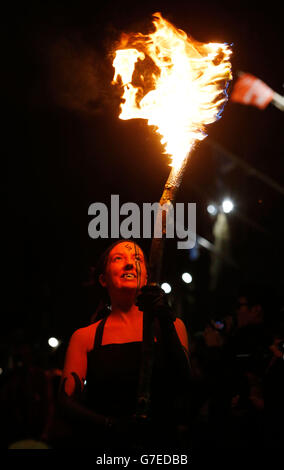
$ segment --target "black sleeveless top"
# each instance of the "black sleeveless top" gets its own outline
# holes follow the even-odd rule
[[[106,416],[123,417],[133,415],[136,411],[142,347],[142,342],[133,342],[118,344],[110,344],[102,345],[103,332],[107,317],[99,322],[96,332],[93,349],[87,355],[87,371],[85,395],[85,405],[96,412]],[[157,341],[154,348],[154,363],[152,375],[151,400],[150,416],[153,423],[153,435],[159,434],[160,440],[164,443],[171,438],[175,417],[174,403],[175,397],[175,383],[167,367],[162,351],[158,325],[156,325],[155,334]]]
[[[118,344],[112,344],[102,345],[103,332],[107,317],[100,321],[96,331],[93,348],[87,355],[86,399],[86,406],[101,414],[108,416],[127,416],[133,414],[135,410],[141,358],[141,342],[134,342]]]
[[[93,349],[87,353],[87,371],[86,382],[82,398],[82,404],[97,413],[110,417],[126,417],[134,415],[136,410],[142,348],[142,342],[133,342],[118,344],[110,344],[102,345],[103,330],[108,317],[104,317],[98,325],[95,335]],[[159,332],[159,325],[155,325],[155,335],[157,339],[154,349],[154,362],[152,374],[150,415],[151,421],[150,426],[147,430],[147,446],[155,444],[155,450],[159,449],[169,450],[173,445],[175,439],[176,419],[175,400],[177,396],[177,390],[176,383],[163,355],[162,341]],[[72,448],[115,449],[125,448],[124,438],[116,435],[113,441],[109,434],[96,429],[91,423],[77,426],[72,429],[73,436],[69,438],[68,447]],[[127,441],[127,446],[131,447],[133,443]]]

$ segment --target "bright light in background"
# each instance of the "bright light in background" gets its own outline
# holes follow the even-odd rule
[[[186,283],[188,284],[192,282],[192,277],[190,273],[186,272],[182,274],[182,280]]]
[[[212,204],[210,204],[207,206],[207,210],[210,215],[216,215],[218,211],[217,210],[216,206]]]
[[[54,337],[50,337],[48,340],[48,342],[49,346],[53,348],[57,348],[59,344],[59,343],[58,339]]]
[[[233,210],[234,206],[233,202],[229,199],[224,199],[222,203],[223,212],[225,213],[229,213]]]
[[[164,291],[166,293],[170,293],[171,291],[171,286],[167,283],[166,282],[162,284],[161,287]]]

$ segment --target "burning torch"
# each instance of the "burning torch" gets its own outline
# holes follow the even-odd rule
[[[163,254],[166,224],[166,213],[175,200],[176,193],[181,183],[183,174],[191,153],[197,142],[206,138],[205,126],[219,119],[223,108],[227,100],[227,83],[232,79],[230,59],[231,51],[227,44],[215,43],[204,44],[195,40],[163,18],[160,13],[155,13],[153,23],[155,31],[146,35],[141,33],[123,34],[120,43],[115,53],[113,64],[115,70],[113,84],[119,83],[123,88],[121,111],[119,118],[124,120],[136,118],[146,119],[149,125],[154,127],[155,131],[160,134],[165,153],[171,157],[171,170],[160,200],[160,206],[163,210],[156,214],[156,223],[161,216],[162,232],[160,237],[153,236],[150,252],[150,283],[159,283]],[[143,356],[140,380],[138,404],[138,415],[147,416],[150,400],[150,382],[152,369],[154,337],[153,330],[153,319],[144,311],[143,330]]]

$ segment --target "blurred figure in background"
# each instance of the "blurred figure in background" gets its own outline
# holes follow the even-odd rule
[[[269,346],[269,350],[270,354],[268,360],[267,367],[265,373],[265,413],[266,423],[265,436],[267,445],[271,448],[283,448],[283,431],[284,409],[284,334],[284,327],[283,310],[282,313],[282,318],[280,317],[274,324],[271,329],[271,340]]]
[[[34,440],[38,441],[42,440],[46,432],[46,428],[48,420],[50,400],[49,382],[45,371],[40,367],[36,365],[33,350],[31,344],[25,340],[21,340],[14,344],[12,355],[12,367],[5,378],[3,385],[0,392],[1,414],[1,433],[2,437],[1,444],[2,448],[7,448],[16,441],[29,440]]]
[[[192,357],[193,376],[198,384],[199,396],[204,398],[200,410],[206,417],[204,429],[205,433],[201,431],[199,445],[217,448],[232,447],[251,447],[259,445],[263,438],[265,355],[268,347],[267,336],[264,326],[264,300],[251,289],[245,293],[239,295],[235,313],[231,315],[226,313],[222,319],[215,315],[215,319],[208,321],[202,334],[195,338]]]

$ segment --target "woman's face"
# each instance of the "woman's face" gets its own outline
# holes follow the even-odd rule
[[[143,253],[137,244],[128,241],[119,243],[109,252],[105,273],[100,275],[99,279],[102,286],[107,288],[110,296],[115,289],[115,291],[120,289],[127,290],[140,288],[147,284],[147,270]]]

